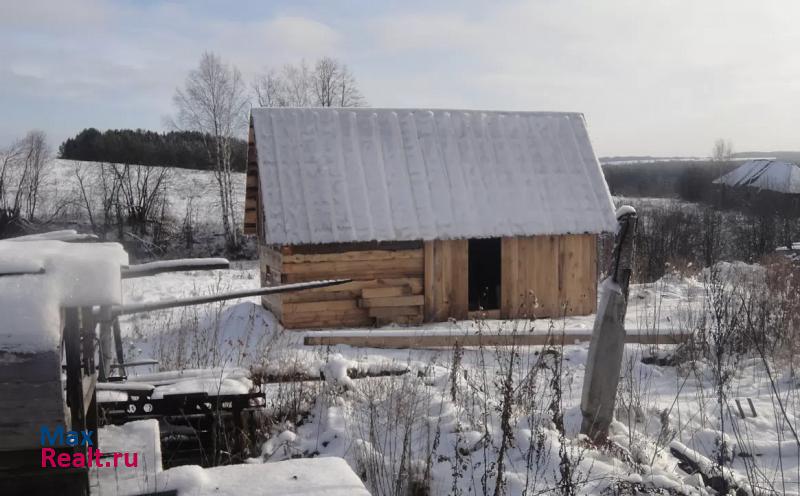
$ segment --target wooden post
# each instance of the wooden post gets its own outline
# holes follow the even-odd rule
[[[80,330],[81,326],[79,308],[67,308],[65,312],[64,341],[66,364],[66,396],[71,418],[71,426],[83,428],[83,423],[85,411],[83,401],[82,381],[81,350]]]
[[[609,275],[601,284],[601,296],[589,349],[582,393],[581,409],[583,417],[581,432],[597,443],[605,440],[612,420],[626,335],[624,324],[631,270],[635,231],[637,220],[636,211],[631,207],[623,206],[617,212],[618,226]]]
[[[119,373],[121,377],[126,377],[126,371],[124,367],[124,352],[121,334],[121,329],[118,317],[113,317],[113,333],[117,362],[119,366]]]
[[[100,308],[99,320],[99,375],[101,381],[107,381],[111,374],[111,367],[114,356],[114,338],[112,324],[111,310],[109,306],[104,306]]]

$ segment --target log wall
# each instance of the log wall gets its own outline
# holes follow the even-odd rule
[[[285,328],[307,328],[357,326],[367,326],[392,322],[403,323],[417,323],[422,321],[424,264],[422,248],[400,249],[366,249],[327,253],[302,253],[307,250],[286,247],[279,249],[261,246],[262,282],[266,285],[311,281],[322,279],[347,278],[354,280],[347,284],[281,295],[270,295],[263,297],[263,304],[279,317]]]

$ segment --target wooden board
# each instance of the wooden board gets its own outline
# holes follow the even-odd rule
[[[373,317],[389,319],[401,316],[422,316],[422,310],[420,306],[401,306],[399,307],[383,307],[369,308],[368,310],[369,316]]]
[[[522,346],[567,345],[591,341],[591,333],[545,334],[521,333],[492,334],[482,333],[423,334],[415,335],[398,331],[393,336],[391,332],[369,331],[335,332],[329,333],[323,331],[304,335],[304,344],[317,346],[344,345],[359,347],[382,348],[435,348],[459,346]],[[650,345],[669,344],[680,344],[689,339],[690,335],[686,334],[675,335],[651,334],[630,334],[626,336],[626,343]]]
[[[360,299],[360,305],[362,308],[381,307],[391,307],[414,306],[422,306],[424,303],[424,297],[421,295],[412,295],[408,296],[386,297],[365,299]]]
[[[351,310],[358,308],[357,301],[352,299],[343,299],[345,300],[322,301],[295,303],[283,303],[282,308],[284,314],[316,312],[323,311]]]
[[[258,213],[259,197],[260,193],[259,188],[258,161],[255,143],[255,136],[253,127],[251,122],[248,135],[248,148],[245,203],[245,211],[243,219],[243,234],[260,234],[259,224],[260,222],[260,216]]]
[[[362,298],[366,299],[370,298],[393,297],[409,295],[411,294],[411,290],[410,286],[389,286],[391,287],[379,288],[366,288],[362,290]]]
[[[594,235],[568,235],[561,238],[559,249],[559,274],[560,278],[559,307],[566,315],[580,315],[594,312],[596,304],[596,244]]]
[[[425,242],[425,301],[424,317],[426,321],[443,321],[452,318],[463,319],[467,317],[468,305],[468,240],[437,240]]]
[[[313,264],[326,262],[335,263],[350,261],[360,261],[364,262],[369,261],[402,260],[412,259],[421,260],[423,257],[423,252],[419,250],[387,251],[383,250],[369,250],[367,251],[353,251],[338,253],[312,254],[302,254],[282,255],[282,262],[288,264]]]

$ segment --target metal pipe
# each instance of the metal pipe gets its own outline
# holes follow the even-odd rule
[[[353,279],[340,279],[336,280],[325,280],[281,285],[248,290],[243,290],[213,295],[182,299],[167,300],[126,305],[113,306],[110,311],[112,319],[119,316],[177,307],[182,307],[248,297],[257,296],[333,286],[351,282]]]

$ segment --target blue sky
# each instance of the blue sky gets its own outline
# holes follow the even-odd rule
[[[164,117],[173,112],[171,96],[203,52],[210,49],[237,66],[248,79],[267,68],[328,55],[344,60],[355,74],[371,106],[581,111],[585,113],[598,154],[706,155],[717,137],[731,139],[737,150],[800,149],[795,115],[800,108],[800,29],[800,1],[654,0],[417,1],[224,1],[0,0],[0,145],[34,127],[47,131],[54,145],[85,127],[163,129]]]

